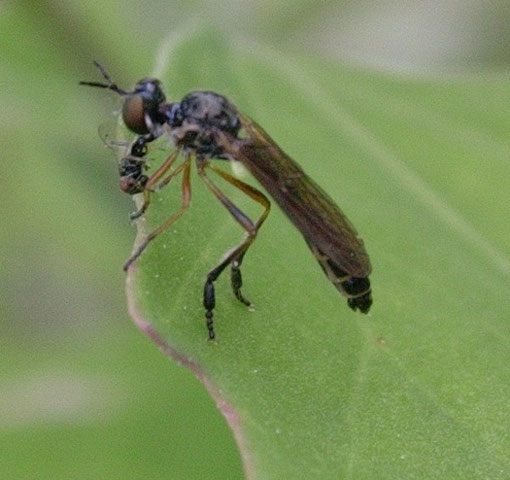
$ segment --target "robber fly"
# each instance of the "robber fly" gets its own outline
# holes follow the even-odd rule
[[[363,242],[350,222],[329,196],[283,151],[259,125],[242,113],[225,97],[210,91],[196,91],[189,93],[179,102],[167,102],[160,80],[147,77],[138,82],[131,92],[119,88],[102,66],[94,62],[105,82],[79,82],[84,85],[111,90],[124,98],[122,117],[126,127],[138,136],[119,165],[120,188],[128,194],[143,193],[143,202],[140,208],[131,215],[132,220],[140,217],[149,206],[152,193],[161,189],[177,176],[182,174],[182,194],[181,207],[156,229],[147,235],[125,264],[124,271],[128,269],[153,239],[166,230],[185,212],[190,202],[190,171],[192,160],[196,165],[198,176],[248,234],[240,244],[229,251],[221,262],[207,274],[203,296],[203,302],[209,339],[214,339],[213,312],[215,305],[215,290],[214,283],[228,265],[231,269],[231,284],[235,298],[249,307],[252,303],[241,293],[242,281],[240,268],[245,255],[270,211],[270,202],[265,194],[218,168],[211,160],[226,159],[241,162],[268,192],[301,233],[328,278],[342,295],[346,297],[350,308],[365,313],[369,311],[372,301],[369,277],[371,266]],[[265,212],[255,221],[251,220],[224,194],[208,176],[210,170],[263,206]],[[147,145],[165,133],[169,134],[176,149],[150,177],[144,174]],[[183,162],[170,170],[180,157]]]

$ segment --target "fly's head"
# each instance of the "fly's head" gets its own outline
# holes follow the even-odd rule
[[[135,86],[132,92],[125,96],[122,112],[122,117],[126,127],[135,133],[142,135],[147,134],[157,128],[159,128],[166,122],[166,118],[160,111],[161,107],[165,105],[166,99],[160,80],[152,78],[145,78],[138,82]]]
[[[105,82],[80,82],[81,85],[89,86],[111,90],[123,97],[124,101],[122,111],[122,118],[127,128],[138,135],[143,135],[151,133],[159,132],[166,121],[164,112],[166,104],[166,99],[161,82],[154,78],[145,78],[137,82],[133,90],[129,91],[120,88],[112,79],[106,70],[98,63],[94,61],[94,64],[104,78]]]

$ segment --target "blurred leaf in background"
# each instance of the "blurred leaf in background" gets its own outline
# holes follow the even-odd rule
[[[123,262],[131,249],[134,233],[127,216],[134,204],[117,189],[116,167],[112,155],[104,149],[97,134],[98,125],[111,113],[112,101],[78,86],[78,81],[96,75],[91,60],[109,55],[126,59],[125,71],[136,71],[136,60],[140,59],[139,71],[151,69],[152,58],[147,58],[130,43],[121,15],[112,11],[110,20],[101,27],[101,11],[107,15],[107,3],[99,11],[77,12],[70,4],[18,2],[2,7],[0,31],[2,102],[0,117],[2,143],[4,218],[2,233],[1,306],[2,353],[0,389],[0,470],[4,478],[242,478],[240,459],[225,422],[200,384],[186,371],[170,363],[132,326],[125,309]]]
[[[321,273],[298,235],[275,208],[246,264],[246,283],[258,311],[248,313],[232,300],[226,281],[221,284],[221,344],[212,349],[204,342],[199,293],[203,275],[227,245],[239,238],[239,230],[201,188],[194,188],[194,206],[173,235],[148,252],[144,261],[159,268],[146,271],[140,300],[164,333],[202,364],[219,389],[244,413],[245,432],[262,478],[320,477],[336,465],[339,478],[429,478],[434,474],[449,478],[507,478],[508,380],[508,203],[509,74],[481,72],[480,67],[508,68],[508,49],[498,47],[508,33],[508,3],[497,2],[473,12],[459,2],[449,2],[441,36],[431,33],[438,10],[432,3],[427,15],[390,1],[369,9],[365,2],[300,2],[245,1],[241,2],[5,2],[0,8],[2,189],[5,221],[1,236],[2,356],[0,387],[0,470],[6,478],[242,478],[241,460],[231,435],[204,390],[188,372],[174,366],[128,323],[120,268],[130,250],[134,233],[127,218],[134,205],[117,190],[116,166],[97,136],[98,125],[111,114],[112,96],[79,88],[78,80],[94,80],[93,58],[105,64],[122,86],[153,73],[158,51],[167,52],[172,69],[163,79],[173,100],[194,88],[218,89],[261,123],[351,215],[366,240],[375,265],[376,309],[369,319],[353,318]],[[384,65],[407,70],[472,69],[472,76],[445,78],[397,77],[317,60],[294,52],[303,48],[326,56],[372,63],[381,50],[385,51]],[[277,52],[241,38],[258,38],[292,53],[293,61],[283,62]],[[310,411],[301,404],[321,389],[331,395]],[[173,191],[153,211],[152,222],[168,212]],[[294,309],[308,314],[296,330]],[[212,242],[202,235],[220,226]],[[172,258],[160,251],[167,242]]]

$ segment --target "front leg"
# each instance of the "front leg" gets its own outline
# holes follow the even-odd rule
[[[153,192],[153,187],[159,180],[171,167],[178,157],[180,150],[177,150],[172,153],[158,169],[149,177],[144,186],[143,195],[144,196],[143,203],[140,208],[136,211],[130,214],[131,221],[140,217],[147,209],[149,205],[151,200],[151,196]],[[184,167],[184,163],[175,170],[171,176],[171,179],[180,172]]]
[[[189,205],[191,197],[190,180],[190,159],[186,158],[183,164],[179,167],[179,171],[183,170],[183,175],[181,189],[181,207],[166,221],[144,238],[138,247],[132,254],[123,267],[124,271],[127,271],[131,265],[141,254],[152,240],[165,231],[185,212]]]

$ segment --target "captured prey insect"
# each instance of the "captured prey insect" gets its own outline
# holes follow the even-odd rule
[[[270,137],[259,125],[242,113],[225,97],[210,91],[196,91],[188,93],[180,102],[167,102],[160,81],[154,78],[144,78],[137,83],[131,92],[119,88],[102,66],[94,62],[105,82],[79,82],[84,85],[112,90],[124,98],[122,117],[126,127],[138,136],[119,165],[120,187],[124,192],[131,194],[143,193],[143,204],[130,218],[135,219],[143,215],[150,203],[152,193],[162,188],[178,175],[182,173],[182,196],[181,207],[156,229],[147,235],[124,265],[126,271],[152,240],[171,226],[189,206],[191,194],[190,187],[191,161],[195,162],[199,177],[248,234],[239,245],[228,252],[220,263],[207,274],[203,296],[203,302],[209,339],[214,339],[213,312],[215,305],[215,281],[230,264],[232,291],[239,301],[248,306],[252,303],[241,293],[242,281],[240,268],[246,253],[270,211],[270,202],[265,194],[220,169],[213,163],[212,159],[226,159],[242,163],[267,191],[301,233],[328,278],[342,295],[346,297],[350,308],[365,313],[369,311],[372,301],[369,277],[371,266],[363,242],[350,222],[333,201]],[[207,174],[208,170],[213,172],[260,204],[265,210],[255,222],[241,211],[216,185]],[[147,145],[165,133],[169,134],[176,149],[150,177],[144,174]],[[183,163],[169,171],[181,155]]]

